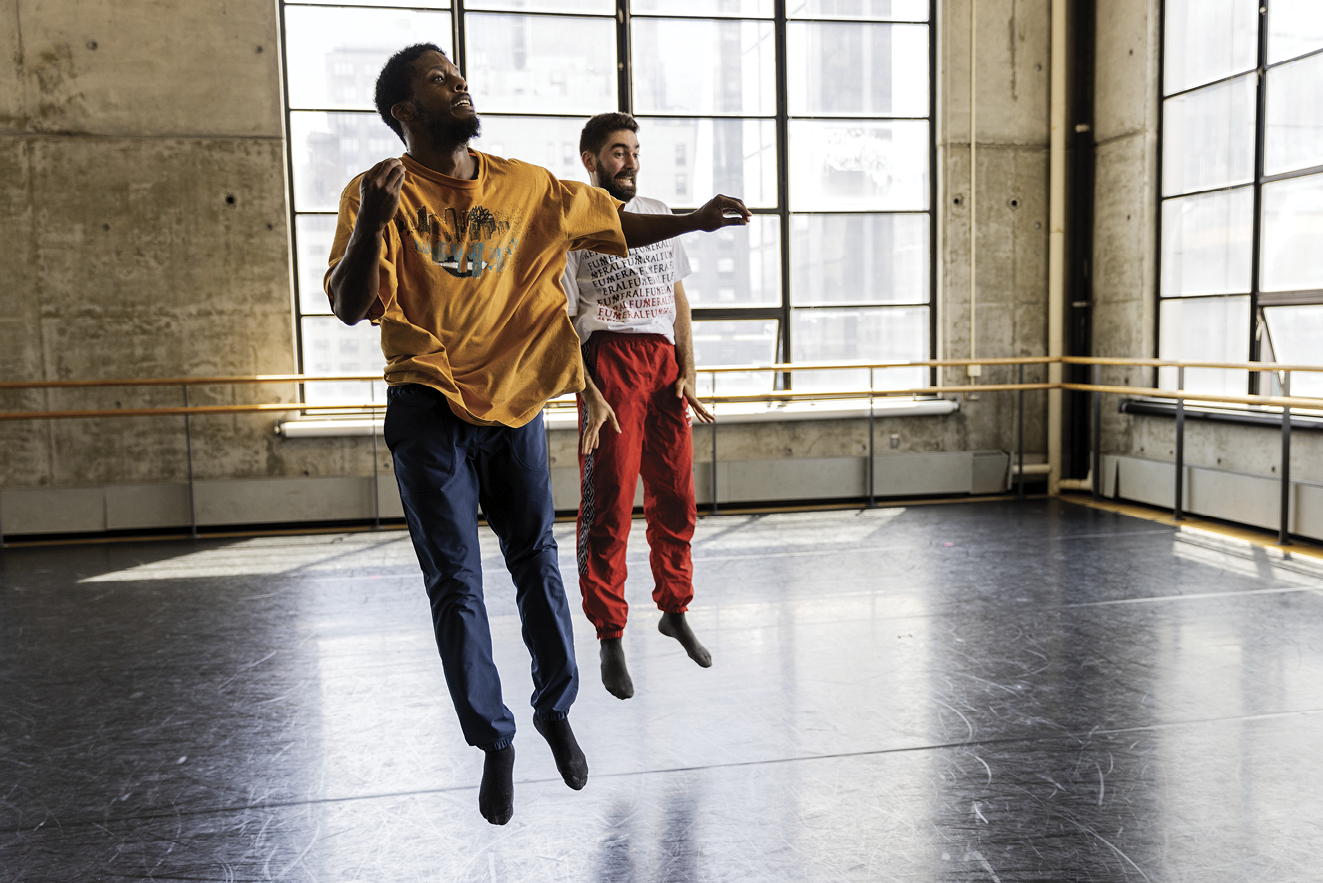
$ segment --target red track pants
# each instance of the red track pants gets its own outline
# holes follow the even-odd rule
[[[620,637],[626,624],[628,608],[625,598],[626,550],[638,477],[642,477],[651,569],[654,577],[653,599],[662,612],[684,612],[693,596],[690,542],[697,521],[692,467],[693,444],[686,403],[674,393],[679,374],[673,345],[660,335],[594,332],[584,346],[585,367],[616,415],[622,429],[618,435],[608,423],[601,428],[597,450],[580,457],[582,499],[578,516],[577,559],[584,610],[601,640]],[[584,414],[580,397],[580,433]]]

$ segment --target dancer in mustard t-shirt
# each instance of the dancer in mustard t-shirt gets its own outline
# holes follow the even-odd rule
[[[486,753],[478,807],[489,823],[506,824],[513,814],[514,718],[502,699],[482,590],[477,514],[480,507],[498,538],[513,580],[526,643],[532,657],[534,726],[548,742],[562,777],[576,791],[586,785],[588,766],[567,719],[578,688],[569,609],[558,567],[541,408],[550,397],[584,388],[578,343],[559,283],[568,250],[589,249],[616,255],[690,231],[747,223],[749,213],[740,201],[720,196],[689,216],[624,214],[606,192],[575,182],[561,182],[543,168],[470,151],[468,143],[481,129],[466,83],[449,59],[433,44],[403,48],[386,63],[376,83],[376,109],[406,145],[406,155],[377,164],[345,187],[325,284],[335,315],[351,326],[365,318],[380,325],[389,391],[385,428],[411,536],[424,576],[447,684],[466,740]]]

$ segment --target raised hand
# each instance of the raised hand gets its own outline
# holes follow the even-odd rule
[[[698,223],[698,229],[709,232],[731,225],[746,225],[752,215],[741,200],[719,194],[693,213],[694,218]]]
[[[364,174],[360,182],[360,206],[357,224],[364,225],[365,230],[380,232],[388,225],[398,211],[401,191],[405,176],[405,167],[399,158],[389,158],[375,165]]]

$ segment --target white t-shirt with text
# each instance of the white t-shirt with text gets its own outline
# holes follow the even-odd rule
[[[602,330],[626,333],[662,335],[673,344],[676,313],[673,284],[692,273],[686,253],[678,237],[630,250],[626,258],[586,251],[569,251],[567,266],[562,282],[567,296],[568,310],[581,341],[586,342],[594,331]],[[637,196],[623,207],[625,211],[654,214],[671,214],[670,209],[662,201]]]

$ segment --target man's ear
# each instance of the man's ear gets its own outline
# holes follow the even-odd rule
[[[391,114],[393,118],[401,122],[412,122],[416,117],[416,111],[411,100],[394,104],[391,108]]]
[[[591,174],[595,175],[597,171],[596,157],[594,153],[590,151],[583,151],[581,154],[581,161],[586,170]]]

